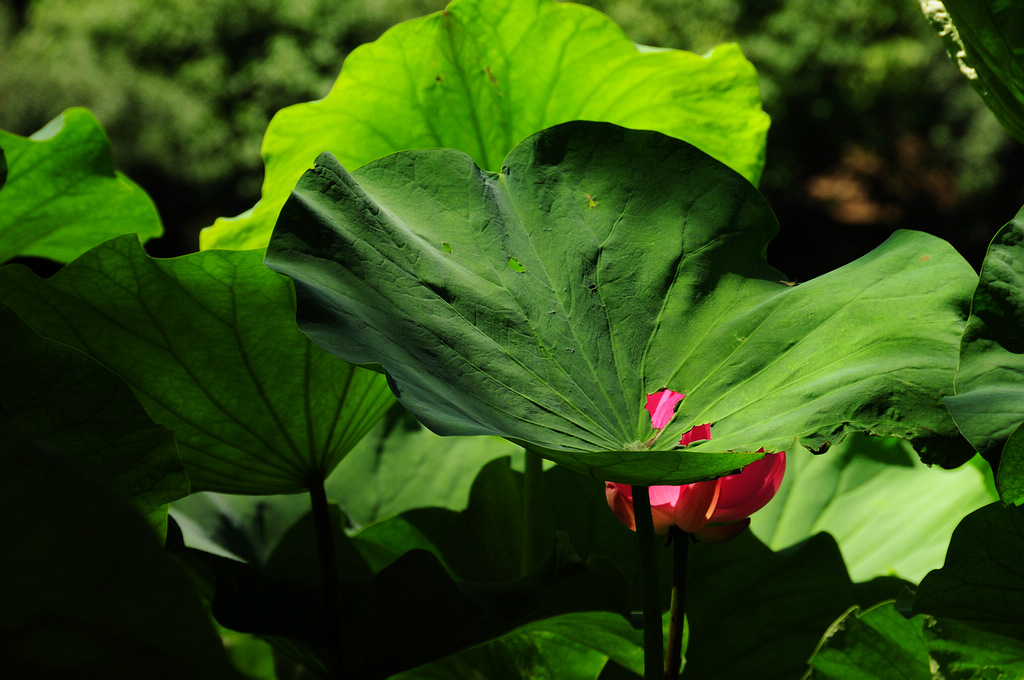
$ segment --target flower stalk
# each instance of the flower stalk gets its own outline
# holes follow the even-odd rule
[[[684,532],[677,527],[672,527],[669,534],[673,550],[673,569],[670,614],[669,636],[667,646],[664,680],[678,680],[682,667],[683,641],[685,627],[685,601],[689,544],[692,539],[691,535]]]
[[[644,486],[632,486],[633,501],[636,512],[636,532],[638,540],[642,585],[643,609],[644,669],[644,680],[659,680],[663,676],[664,664],[664,640],[662,624],[662,614],[659,596],[659,578],[657,564],[656,544],[648,488]]]
[[[342,625],[339,600],[338,571],[334,539],[331,525],[329,506],[324,485],[324,481],[321,477],[315,480],[311,480],[308,486],[310,494],[312,514],[317,542],[319,563],[324,594],[325,622],[328,641],[328,670],[332,680],[341,680],[345,679],[342,633]]]

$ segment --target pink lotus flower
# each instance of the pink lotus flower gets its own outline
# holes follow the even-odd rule
[[[749,524],[751,515],[766,505],[776,495],[785,471],[785,452],[768,455],[742,469],[740,473],[709,481],[679,486],[653,486],[649,489],[655,533],[666,534],[673,525],[701,540],[713,543],[726,541],[740,534]],[[647,408],[652,417],[652,426],[656,429],[664,428],[674,415],[674,407],[685,395],[668,389],[648,396]],[[607,482],[606,495],[610,507],[622,523],[635,531],[631,485]],[[709,423],[693,427],[680,440],[681,445],[711,438]]]

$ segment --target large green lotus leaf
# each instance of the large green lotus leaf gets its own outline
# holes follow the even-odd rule
[[[898,232],[875,251],[828,275],[794,287],[765,263],[765,251],[778,226],[762,197],[746,180],[686,142],[653,132],[633,131],[602,123],[575,121],[533,135],[509,155],[500,174],[479,170],[467,155],[451,150],[415,150],[391,155],[348,173],[327,153],[304,175],[282,213],[267,253],[267,265],[296,279],[300,327],[321,346],[356,364],[382,364],[401,402],[431,429],[442,434],[493,434],[522,443],[555,461],[600,478],[633,483],[686,483],[734,470],[758,458],[757,449],[786,450],[797,440],[817,450],[857,430],[912,439],[927,461],[955,466],[970,457],[940,399],[951,390],[966,302],[976,278],[970,266],[946,242],[918,232]],[[665,387],[687,394],[674,420],[654,443],[645,396]],[[711,422],[713,441],[682,451],[672,450],[684,431]]]
[[[1007,486],[1016,487],[1022,483],[1015,464],[1009,473],[998,471],[1000,457],[1007,442],[1024,421],[1024,209],[995,235],[984,260],[962,341],[960,364],[955,383],[955,395],[946,399],[947,407],[964,435],[997,469],[997,482],[1005,501],[1017,500],[1013,492],[1007,492]]]
[[[1002,124],[1015,137],[1024,143],[1024,22],[1024,4],[1018,0],[944,0],[945,12],[941,2],[922,3],[925,12],[936,26],[947,45],[948,50],[970,82]]]
[[[166,504],[189,494],[190,487],[170,430],[153,422],[124,381],[79,351],[35,334],[9,307],[0,304],[0,411],[26,434],[73,457],[109,483],[121,497],[131,501],[161,535],[166,525]]]
[[[890,601],[862,612],[858,607],[850,608],[829,630],[809,662],[811,671],[803,677],[807,680],[847,680],[854,678],[861,680],[933,680],[928,649],[923,632],[924,617],[920,616],[908,619],[898,612]]]
[[[302,492],[317,478],[322,480],[393,402],[382,375],[352,366],[317,348],[294,325],[294,294],[290,282],[261,266],[259,251],[210,251],[168,260],[147,257],[135,236],[127,235],[100,245],[44,281],[20,265],[0,268],[0,296],[39,333],[82,350],[124,378],[155,421],[173,429],[194,490],[262,494]]]
[[[0,540],[4,546],[0,566],[0,620],[5,678],[149,678],[168,680],[183,678],[236,680],[241,678],[230,666],[219,639],[189,578],[127,501],[77,461],[61,453],[30,443],[0,419],[0,464]]]
[[[269,125],[262,148],[266,169],[261,201],[247,215],[220,221],[202,235],[202,247],[263,248],[290,190],[321,151],[331,151],[346,168],[353,169],[379,157],[404,149],[446,147],[466,151],[480,167],[496,172],[512,147],[534,132],[571,120],[605,121],[632,128],[656,130],[694,144],[757,184],[761,173],[769,119],[761,108],[757,73],[735,45],[722,45],[706,56],[673,50],[641,52],[611,20],[586,6],[545,0],[455,0],[444,11],[396,26],[375,42],[359,47],[349,56],[330,94],[325,99],[280,110]]]
[[[25,138],[0,130],[0,141],[7,163],[6,183],[0,183],[0,263],[16,256],[34,256],[67,263],[97,244],[120,234],[136,233],[144,239],[160,236],[162,226],[153,202],[144,191],[115,169],[109,141],[93,115],[85,109],[69,109],[32,136]]]
[[[979,459],[952,471],[923,465],[906,442],[854,434],[824,456],[815,456],[801,446],[788,451],[786,473],[775,499],[752,517],[751,529],[773,550],[782,550],[825,530],[837,540],[852,578],[858,581],[892,573],[915,583],[942,563],[954,528],[966,514],[997,499],[988,464]]]

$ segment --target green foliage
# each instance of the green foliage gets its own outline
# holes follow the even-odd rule
[[[688,581],[693,584],[688,594],[687,607],[690,635],[683,678],[715,678],[719,680],[738,680],[754,677],[777,680],[793,678],[804,668],[823,630],[844,611],[856,603],[863,606],[896,596],[904,584],[896,579],[883,579],[856,585],[851,582],[836,544],[827,534],[820,534],[789,550],[773,553],[748,532],[728,543],[718,545],[696,544],[692,549]]]
[[[153,203],[141,189],[114,168],[113,156],[107,138],[91,112],[81,109],[70,109],[32,136],[25,138],[0,130],[0,142],[5,158],[0,160],[3,169],[0,175],[0,262],[19,256],[35,256],[67,263],[104,240],[125,233],[136,233],[143,239],[159,236],[163,230]]]
[[[909,619],[899,614],[890,603],[877,606],[863,612],[854,607],[832,625],[822,643],[809,662],[811,669],[805,679],[864,680],[932,680],[928,651],[922,628],[923,617]]]
[[[927,3],[932,9],[931,19],[945,41],[950,54],[974,88],[1008,131],[1020,141],[1024,142],[1024,73],[1020,61],[1024,48],[1021,31],[1024,27],[1024,3],[1013,0],[945,0],[945,13],[940,2]]]
[[[0,411],[11,429],[15,427],[32,440],[43,442],[75,460],[106,481],[120,497],[129,501],[148,519],[156,531],[162,535],[166,524],[166,504],[189,494],[190,486],[169,429],[153,423],[123,380],[77,350],[37,335],[6,306],[0,305]]]
[[[756,73],[735,46],[723,46],[707,57],[679,51],[639,52],[619,28],[602,15],[581,6],[542,0],[457,0],[442,12],[401,25],[351,54],[329,96],[320,101],[290,107],[278,113],[267,130],[262,149],[267,166],[261,202],[248,214],[222,221],[203,234],[203,247],[263,248],[290,189],[321,151],[331,151],[349,171],[396,151],[413,148],[448,147],[464,151],[483,169],[497,171],[504,156],[519,142],[534,132],[571,120],[599,120],[639,129],[655,129],[694,144],[756,184],[762,171],[768,118],[761,110]]]
[[[725,451],[786,450],[796,438],[817,449],[857,430],[912,439],[930,461],[959,465],[965,449],[943,445],[940,435],[957,436],[938,396],[950,389],[967,292],[975,279],[970,268],[948,245],[918,233],[900,233],[870,255],[828,276],[794,288],[764,262],[765,248],[777,225],[753,186],[688,144],[655,133],[632,132],[604,124],[571,122],[531,137],[509,155],[500,174],[481,172],[466,155],[446,150],[399,152],[348,174],[327,154],[306,174],[284,210],[267,253],[268,265],[297,279],[301,324],[319,344],[351,362],[383,364],[403,404],[434,430],[446,434],[495,434],[519,441],[557,462],[605,479],[638,483],[684,483],[719,474],[749,462]],[[689,395],[654,448],[644,444],[652,434],[643,398],[665,386]],[[682,433],[706,421],[716,424],[713,442],[669,453]],[[882,299],[898,326],[875,313]],[[506,266],[513,256],[525,272]]]
[[[123,236],[96,247],[49,279],[40,279],[21,266],[0,269],[0,297],[42,334],[81,349],[125,378],[155,421],[172,429],[194,489],[241,493],[293,493],[306,490],[311,480],[324,478],[393,402],[382,376],[347,364],[318,349],[295,328],[293,291],[288,281],[262,267],[260,253],[214,251],[173,259],[148,258],[134,236]]]
[[[946,403],[959,428],[973,445],[997,470],[997,484],[1004,502],[1021,502],[1020,490],[1024,480],[1017,451],[1018,441],[1011,450],[1010,463],[1004,470],[998,467],[1004,448],[1024,420],[1024,403],[1020,398],[1024,383],[1024,242],[1024,209],[996,234],[988,251],[973,298],[970,315],[964,332],[955,395],[947,398]]]
[[[390,0],[385,3],[365,3],[358,0],[315,0],[299,3],[282,3],[269,0],[173,0],[157,3],[140,0],[112,3],[101,0],[32,0],[25,28],[5,41],[0,33],[0,101],[20,103],[0,113],[0,128],[31,129],[69,106],[89,106],[116,139],[119,162],[137,174],[158,169],[164,182],[189,183],[197,194],[223,198],[224,192],[255,192],[260,178],[259,142],[273,113],[284,106],[325,95],[349,49],[375,38],[391,24],[442,8],[444,0]],[[215,182],[219,190],[210,192],[205,183]]]
[[[79,678],[142,677],[171,680],[183,677],[214,680],[242,678],[231,666],[189,579],[126,500],[119,497],[104,480],[68,456],[23,437],[4,419],[0,419],[0,466],[0,532],[4,545],[4,557],[0,562],[0,634],[3,638],[5,674],[19,678]]]
[[[928,462],[956,465],[970,455],[944,408],[960,358],[957,394],[947,401],[965,434],[995,463],[1003,500],[1021,497],[1024,441],[1018,403],[1020,229],[1008,224],[994,243],[980,281],[949,244],[917,232],[899,232],[866,257],[798,286],[765,263],[776,221],[757,192],[765,124],[749,64],[729,45],[705,57],[633,46],[606,18],[576,5],[459,1],[448,11],[406,26],[354,54],[328,100],[284,111],[267,136],[268,189],[251,222],[273,220],[301,170],[333,144],[351,173],[325,153],[288,200],[267,261],[295,275],[305,330],[337,354],[388,370],[387,378],[324,352],[297,329],[293,283],[263,266],[261,251],[208,251],[164,261],[146,255],[139,240],[160,232],[151,203],[114,169],[109,145],[91,113],[72,109],[32,139],[0,134],[0,259],[30,254],[73,261],[47,280],[19,265],[0,267],[0,413],[0,629],[7,672],[20,677],[257,677],[264,680],[333,675],[339,657],[354,677],[606,679],[639,672],[645,659],[631,611],[642,601],[636,537],[607,509],[603,480],[686,481],[733,471],[770,449],[790,448],[790,476],[755,528],[728,544],[693,546],[687,593],[686,678],[792,678],[810,666],[810,677],[1015,677],[1024,675],[1020,583],[1024,532],[1021,509],[990,504],[969,515],[952,534],[944,566],[914,585],[891,577],[852,582],[889,572],[915,579],[935,565],[956,518],[994,497],[975,465],[953,472],[925,470],[902,437]],[[240,130],[259,117],[265,97],[333,76],[344,41],[329,41],[342,21],[336,5],[171,1],[157,7],[36,0],[28,25],[60,34],[64,14],[83,31],[48,41],[0,26],[3,55],[55,48],[71,55],[57,75],[74,83],[78,67],[132,79],[129,61],[156,75],[126,109],[173,134],[175,115],[209,126],[186,147],[169,144],[164,160],[195,162],[179,175],[212,178],[235,163],[230,135],[197,108],[170,104],[221,87]],[[816,96],[802,64],[816,60],[865,97],[851,105],[861,118],[874,111],[870,93],[898,89],[922,52],[895,31],[883,45],[858,53],[844,34],[876,35],[898,25],[906,11],[885,7],[854,23],[849,12],[864,0],[791,0],[758,8],[768,20],[751,53],[772,54],[785,78],[765,81]],[[664,386],[687,392],[674,421],[656,437],[643,398]],[[721,0],[698,7],[696,23],[739,26],[763,16]],[[529,445],[566,465],[512,471],[509,439]],[[682,451],[673,447],[682,431],[713,422],[714,439]],[[388,392],[387,382],[419,418],[442,433],[501,435],[443,438],[417,425]],[[801,20],[830,27],[834,46],[795,28]],[[591,121],[539,128],[577,116],[663,130],[667,135]],[[319,489],[325,478],[331,506],[317,496],[315,519],[299,491]],[[238,64],[261,64],[247,91],[232,75]],[[670,601],[664,582],[652,591],[654,623]],[[821,459],[793,443],[824,449],[855,432]],[[4,68],[0,96],[24,74]],[[396,62],[426,54],[426,72]],[[23,21],[20,9],[2,6],[0,20]],[[666,574],[672,551],[657,549],[655,561]],[[337,614],[344,646],[338,652],[330,622]],[[453,143],[463,150],[402,149]],[[175,501],[164,547],[167,501]],[[305,27],[281,38],[280,24]],[[309,65],[323,57],[328,76]]]
[[[832,625],[810,662],[809,678],[949,678],[953,679],[1021,677],[1024,672],[1024,629],[1019,614],[1023,605],[1020,593],[1024,516],[1020,508],[1006,508],[995,502],[968,515],[955,530],[943,568],[927,575],[915,592],[905,591],[895,605],[888,603],[858,615],[851,610]]]
[[[920,462],[907,442],[854,434],[822,456],[815,456],[800,446],[788,451],[786,475],[774,500],[752,518],[751,530],[772,549],[781,550],[821,532],[827,532],[837,540],[853,579],[864,580],[883,575],[896,575],[916,583],[930,570],[941,566],[953,530],[964,515],[997,499],[987,463],[977,461],[953,470],[929,468]]]

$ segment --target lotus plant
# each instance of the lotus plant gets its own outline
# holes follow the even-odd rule
[[[639,493],[643,513],[649,506],[655,534],[669,535],[674,547],[673,583],[668,648],[665,658],[665,678],[677,679],[681,666],[681,659],[688,539],[711,543],[720,543],[736,537],[749,526],[751,515],[765,506],[777,493],[784,475],[786,464],[785,453],[770,454],[743,468],[740,472],[713,480],[675,486],[636,487],[626,484],[606,482],[606,496],[609,506],[621,522],[633,531],[637,531],[634,494]],[[651,416],[653,429],[657,431],[647,442],[650,446],[675,416],[675,408],[687,395],[665,388],[648,396],[646,407]],[[686,447],[693,442],[711,440],[711,423],[705,423],[693,427],[682,435],[678,445]],[[652,645],[661,650],[661,631],[645,631],[645,648],[650,652]],[[644,558],[641,546],[642,560],[648,573],[644,580],[657,581],[652,560]],[[644,676],[651,678],[661,663],[652,661],[648,652]],[[651,621],[657,627],[658,618]]]
[[[678,486],[653,486],[649,488],[655,534],[666,535],[673,526],[701,541],[712,543],[724,542],[740,534],[749,524],[751,515],[765,506],[777,493],[785,472],[785,452],[768,455],[744,468],[741,472],[714,480]],[[648,396],[646,408],[651,414],[653,428],[660,431],[674,418],[674,408],[686,395],[667,389]],[[606,482],[606,495],[609,506],[623,524],[635,531],[636,527],[631,485]],[[681,437],[679,444],[684,447],[694,442],[711,439],[711,423],[694,426]]]

